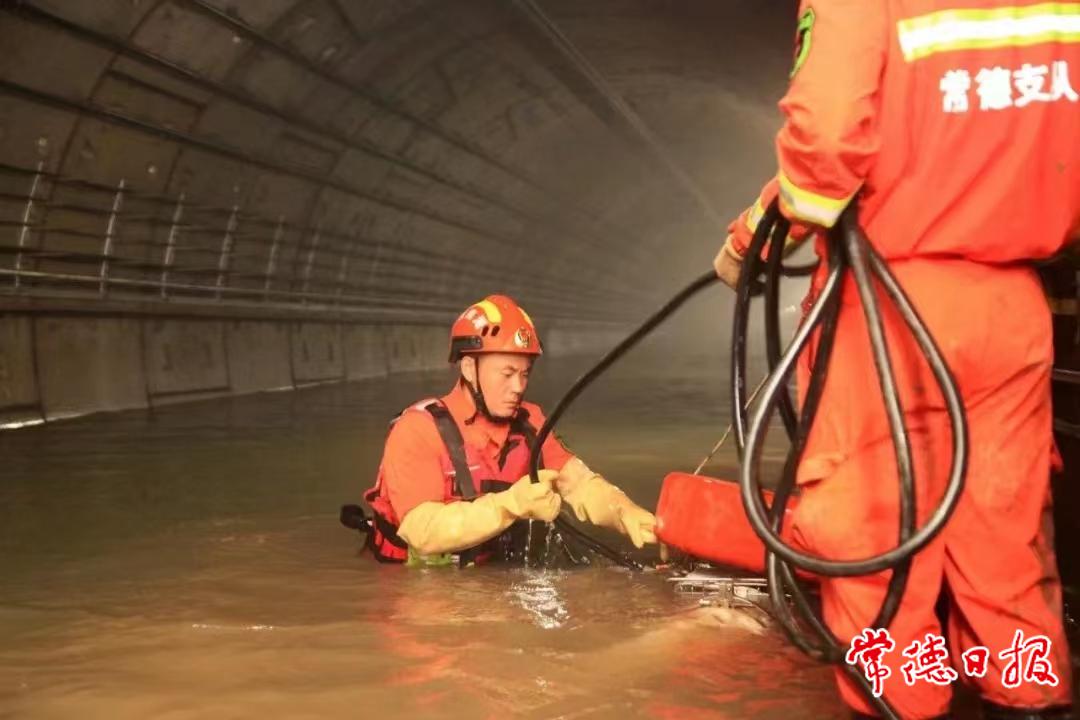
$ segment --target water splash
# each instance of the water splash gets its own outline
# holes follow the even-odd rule
[[[543,629],[548,630],[560,628],[568,621],[570,615],[565,603],[558,590],[554,581],[560,574],[545,570],[539,571],[524,570],[521,581],[512,583],[506,593],[513,603],[521,607],[532,615],[534,624]]]
[[[527,526],[525,546],[524,557],[524,567],[529,569],[532,555],[532,540],[534,525],[534,520],[530,519],[527,522]]]
[[[236,630],[247,631],[268,631],[276,629],[274,625],[258,625],[236,626],[214,624],[202,623],[192,623],[191,628],[198,630],[219,630],[232,631]]]

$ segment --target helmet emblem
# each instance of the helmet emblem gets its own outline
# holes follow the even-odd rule
[[[523,349],[528,348],[531,342],[532,338],[530,331],[523,327],[517,330],[514,336],[514,342],[516,346]]]

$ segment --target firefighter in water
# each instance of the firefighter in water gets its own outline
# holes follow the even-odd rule
[[[980,693],[986,718],[1071,718],[1071,662],[1062,620],[1062,593],[1053,547],[1049,476],[1059,461],[1053,444],[1051,402],[1052,331],[1047,301],[1030,262],[1061,251],[1080,217],[1080,4],[977,0],[802,0],[795,67],[781,107],[787,120],[776,138],[779,171],[753,206],[734,222],[714,264],[718,276],[733,287],[757,220],[778,194],[782,213],[793,222],[792,243],[834,223],[857,195],[860,225],[908,293],[953,369],[966,407],[971,447],[965,493],[945,531],[914,560],[903,603],[890,629],[896,648],[882,659],[891,672],[883,694],[905,718],[932,718],[949,711],[951,686],[907,675],[926,636],[947,636],[947,657],[935,655]],[[852,279],[843,289],[836,341],[824,394],[796,479],[802,493],[793,520],[794,539],[807,551],[831,559],[858,559],[894,547],[899,526],[895,461],[862,310]],[[891,302],[882,299],[884,320],[915,460],[920,525],[940,496],[950,465],[952,435],[935,380]],[[872,576],[822,580],[824,619],[844,644],[872,624],[886,590],[888,572]],[[841,673],[840,693],[856,714],[872,712],[869,706]],[[800,360],[799,385],[805,390],[814,343]],[[947,602],[947,627],[942,629],[934,607],[942,595]],[[827,268],[821,267],[811,283],[809,303],[822,286]],[[962,674],[980,654],[988,662],[984,673]]]
[[[554,521],[564,502],[572,508],[578,519],[621,532],[638,548],[655,541],[656,518],[568,451],[553,434],[542,447],[540,483],[532,483],[528,473],[530,443],[546,419],[537,405],[523,401],[533,363],[543,352],[531,318],[509,296],[493,295],[467,308],[452,326],[449,362],[459,364],[460,375],[452,390],[441,398],[421,401],[403,412],[392,425],[374,487],[364,496],[374,510],[374,527],[369,539],[375,558],[385,562],[456,562],[462,565],[520,553],[524,536],[522,520]]]

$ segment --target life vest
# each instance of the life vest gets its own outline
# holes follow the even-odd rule
[[[455,420],[441,401],[429,398],[405,410],[392,421],[391,426],[407,411],[426,411],[433,418],[444,447],[440,460],[445,480],[443,502],[472,501],[487,493],[504,491],[529,472],[530,447],[537,433],[528,420],[529,412],[521,407],[510,422],[510,431],[495,463],[466,444]],[[384,490],[384,472],[381,465],[375,484],[363,497],[373,509],[372,527],[368,535],[368,545],[377,560],[387,563],[402,563],[408,559],[408,544],[396,534],[400,522]],[[472,563],[480,564],[497,557],[514,558],[522,553],[529,529],[528,524],[519,521],[495,538],[458,554],[458,562],[462,566]]]

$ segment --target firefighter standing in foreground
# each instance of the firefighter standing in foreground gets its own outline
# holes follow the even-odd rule
[[[965,492],[952,519],[941,535],[915,558],[901,608],[890,628],[896,650],[882,659],[891,672],[883,694],[905,718],[933,718],[949,713],[950,685],[905,680],[902,651],[931,635],[945,635],[954,668],[968,650],[988,649],[988,668],[982,677],[971,676],[988,717],[1071,718],[1071,664],[1062,622],[1062,594],[1053,548],[1049,476],[1058,459],[1053,444],[1051,402],[1052,331],[1049,309],[1030,260],[1050,257],[1063,248],[1080,214],[1080,3],[1013,4],[983,0],[802,0],[798,45],[789,91],[780,104],[787,119],[777,138],[779,171],[754,205],[735,221],[714,263],[718,275],[733,287],[757,220],[777,194],[783,214],[793,222],[792,242],[836,223],[843,209],[858,195],[860,223],[925,320],[958,380],[969,423],[971,451]],[[793,521],[794,538],[804,549],[830,559],[852,559],[882,552],[895,544],[899,526],[895,460],[860,301],[851,279],[844,286],[836,341],[825,390],[797,477],[802,493]],[[921,524],[944,488],[952,449],[948,417],[934,378],[891,303],[882,302],[883,319],[912,445]],[[888,573],[821,581],[824,618],[842,643],[848,643],[873,621],[886,590]],[[1055,682],[1029,674],[1017,684],[1002,653],[1015,644],[1018,631],[1025,640],[1042,639]],[[840,674],[840,694],[857,713],[871,712],[858,690]],[[806,388],[813,342],[799,364],[800,394]],[[934,607],[942,593],[948,601],[947,627],[942,630]],[[827,268],[821,267],[812,282],[808,304],[821,288]]]

